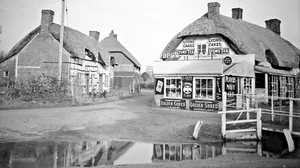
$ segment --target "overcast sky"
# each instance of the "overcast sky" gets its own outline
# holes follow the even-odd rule
[[[292,43],[298,48],[300,48],[300,0],[66,0],[67,11],[65,19],[65,25],[86,34],[91,30],[96,30],[100,32],[100,40],[108,36],[112,29],[118,35],[118,39],[138,60],[142,65],[143,72],[146,65],[153,65],[153,60],[158,60],[163,49],[175,34],[179,32],[189,24],[199,18],[207,12],[207,4],[210,2],[220,2],[220,14],[231,17],[231,9],[238,7],[243,8],[243,20],[260,26],[265,27],[265,20],[277,18],[281,21],[281,36]],[[61,0],[0,0],[0,24],[2,27],[2,34],[0,34],[0,50],[7,52],[23,37],[40,24],[42,9],[52,9],[55,13],[54,18],[54,22],[60,24],[61,16]]]

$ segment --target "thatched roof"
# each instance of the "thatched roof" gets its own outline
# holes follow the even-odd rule
[[[109,36],[105,38],[100,42],[100,45],[111,53],[118,52],[122,53],[125,57],[131,61],[136,67],[141,68],[141,65],[137,59],[121,44],[116,38],[112,36]]]
[[[195,36],[200,36],[219,35],[223,37],[223,38],[237,54],[255,54],[255,60],[261,62],[267,62],[266,49],[272,52],[276,58],[278,62],[278,66],[285,67],[298,67],[300,59],[300,50],[290,43],[272,31],[268,29],[250,23],[240,19],[235,19],[219,14],[215,15],[213,19],[208,19],[208,14],[205,14],[200,18],[195,21],[189,25],[176,35],[168,44],[165,48],[162,53],[170,53],[174,52],[179,44],[180,44],[184,37]]]
[[[64,29],[64,43],[63,45],[65,50],[66,50],[70,53],[72,57],[77,57],[83,59],[84,59],[84,50],[85,48],[92,52],[96,57],[98,56],[98,52],[100,52],[102,58],[106,65],[109,65],[109,52],[102,47],[100,45],[98,41],[97,41],[92,37],[82,33],[74,29],[65,26]],[[40,26],[36,28],[28,34],[15,45],[7,54],[5,60],[9,59],[10,58],[20,52],[34,37],[40,33]],[[58,42],[60,38],[60,28],[61,26],[55,23],[52,23],[50,27],[49,32]]]

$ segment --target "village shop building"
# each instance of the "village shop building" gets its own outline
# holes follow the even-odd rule
[[[186,109],[205,111],[215,111],[221,109],[222,95],[222,91],[231,94],[255,94],[264,98],[259,101],[268,102],[267,96],[282,97],[296,97],[297,92],[298,78],[296,78],[299,73],[300,50],[287,41],[280,37],[280,21],[276,19],[266,20],[267,29],[242,20],[242,14],[243,10],[239,8],[232,9],[232,18],[219,14],[220,4],[216,2],[208,3],[208,12],[200,18],[189,25],[176,35],[168,44],[162,53],[161,57],[162,61],[158,61],[154,63],[155,86],[155,102],[157,106]],[[241,107],[244,100],[230,95],[227,99],[227,104],[232,104],[237,107]]]

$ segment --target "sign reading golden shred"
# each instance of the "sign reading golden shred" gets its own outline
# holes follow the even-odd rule
[[[217,101],[211,101],[195,100],[190,100],[190,110],[197,111],[217,111],[219,109],[219,105]]]
[[[178,99],[161,99],[160,102],[160,106],[163,107],[175,108],[186,109],[186,100]]]

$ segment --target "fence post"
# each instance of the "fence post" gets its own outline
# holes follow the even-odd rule
[[[271,100],[271,121],[274,122],[274,100],[273,95],[272,93]]]
[[[289,106],[290,104],[289,109],[289,129],[292,134],[293,128],[293,100],[291,97],[290,99]]]
[[[248,95],[246,95],[246,110],[249,110],[250,108],[250,96]],[[247,120],[251,119],[250,118],[249,112],[246,112]]]
[[[261,113],[261,108],[260,108],[258,109],[257,110],[257,139],[260,140],[261,140],[262,132],[262,128]]]
[[[226,137],[226,110],[227,96],[226,92],[223,92],[223,96],[221,97],[223,97],[222,110],[223,114],[222,112],[222,136],[224,140]]]

